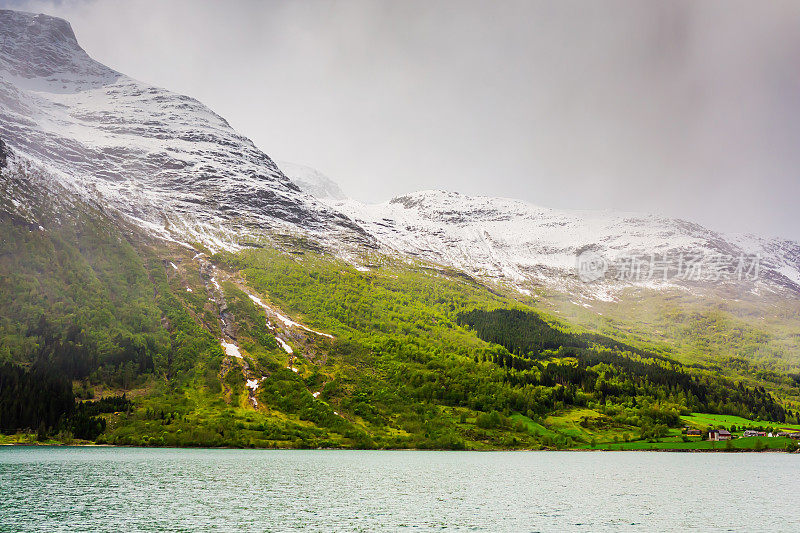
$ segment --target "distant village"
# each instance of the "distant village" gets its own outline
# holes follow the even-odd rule
[[[768,438],[786,437],[800,441],[800,432],[787,428],[779,428],[779,430],[768,431],[757,429],[743,429],[741,437],[737,437],[733,432],[725,429],[711,429],[704,431],[694,428],[689,428],[688,426],[683,428],[683,433],[688,437],[692,437],[699,438],[705,435],[709,441],[727,441],[737,438],[760,437],[770,437]],[[736,431],[734,426],[731,430]]]

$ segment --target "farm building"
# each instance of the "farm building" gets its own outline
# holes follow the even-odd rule
[[[716,441],[731,440],[732,436],[730,432],[721,428],[720,430],[711,430],[709,433],[709,440]]]

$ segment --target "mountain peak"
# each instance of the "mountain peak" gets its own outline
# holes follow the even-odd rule
[[[305,192],[321,200],[341,201],[347,199],[347,197],[338,184],[314,168],[299,164],[281,161],[276,161],[276,163],[283,173],[288,177]]]
[[[327,235],[338,231],[349,243],[367,240],[362,230],[337,212],[304,193],[281,172],[267,154],[230,127],[224,119],[193,98],[134,80],[97,62],[80,47],[69,23],[53,17],[0,9],[0,136],[10,149],[62,178],[63,183],[87,198],[98,199],[157,234],[182,241],[202,242],[212,249],[236,248],[251,235],[297,233]]]
[[[63,19],[47,15],[9,10],[0,10],[0,71],[6,71],[11,75],[26,78],[44,78],[58,74],[67,73],[83,75],[107,75],[113,71],[91,59],[80,46],[69,22]]]

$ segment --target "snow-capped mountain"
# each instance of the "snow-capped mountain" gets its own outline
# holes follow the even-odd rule
[[[134,80],[91,59],[78,43],[69,23],[59,18],[0,9],[0,137],[17,153],[44,164],[79,191],[102,198],[106,203],[156,231],[176,233],[210,245],[235,246],[235,241],[250,232],[297,231],[330,235],[332,231],[344,240],[359,241],[367,238],[358,227],[302,191],[282,174],[270,158],[249,140],[233,130],[225,120],[194,99]]]
[[[347,196],[341,189],[338,184],[317,170],[308,166],[282,161],[276,161],[276,163],[286,176],[291,176],[291,181],[300,187],[300,189],[325,202],[347,200]]]
[[[658,216],[604,211],[572,211],[543,208],[522,201],[479,196],[473,197],[445,191],[424,191],[398,197],[382,204],[368,205],[350,199],[338,200],[326,195],[320,197],[363,227],[379,241],[384,250],[453,267],[478,277],[506,282],[523,290],[531,286],[543,286],[594,297],[612,297],[616,290],[629,285],[657,287],[715,282],[742,282],[751,290],[760,287],[787,289],[796,293],[800,290],[800,245],[787,241],[763,239],[752,236],[727,236],[686,221]],[[581,280],[579,259],[587,256],[603,261],[597,276]],[[321,186],[308,181],[316,174],[305,171],[297,179],[298,184],[313,195]],[[285,166],[285,174],[294,180],[294,167]],[[331,180],[324,176],[321,183],[328,185]]]
[[[714,276],[715,263],[724,258],[724,273],[749,283],[749,290],[771,289],[800,293],[800,244],[746,236],[727,236],[684,221],[648,215],[546,209],[516,200],[467,196],[443,191],[427,191],[401,196],[379,205],[365,205],[347,198],[333,181],[311,168],[281,162],[280,168],[263,152],[197,100],[131,79],[91,59],[78,43],[68,22],[53,17],[0,9],[0,136],[17,162],[28,161],[67,189],[126,216],[145,229],[182,242],[198,241],[213,249],[244,247],[250,241],[286,233],[310,236],[328,250],[348,259],[359,257],[358,250],[378,246],[384,252],[405,259],[419,259],[455,268],[487,280],[506,282],[523,291],[537,286],[604,297],[627,285],[701,284]],[[699,256],[705,264],[689,264]]]

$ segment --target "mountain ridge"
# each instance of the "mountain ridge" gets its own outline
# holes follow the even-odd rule
[[[98,195],[122,212],[166,234],[179,231],[214,248],[237,248],[233,233],[274,232],[338,233],[342,241],[369,242],[368,237],[341,215],[305,194],[283,175],[271,159],[246,138],[234,131],[225,120],[195,99],[139,82],[99,64],[80,48],[68,23],[54,17],[2,10],[3,43],[0,66],[0,135],[12,149],[59,172],[77,189],[90,196]]]
[[[53,17],[2,10],[0,37],[0,136],[14,152],[50,168],[66,185],[90,198],[99,198],[134,222],[161,236],[184,242],[199,242],[213,250],[239,250],[262,240],[281,239],[281,235],[308,236],[329,252],[357,263],[378,248],[394,256],[437,263],[510,286],[526,294],[542,286],[591,298],[608,299],[627,285],[659,287],[652,278],[629,280],[614,273],[590,284],[581,282],[576,271],[578,257],[588,249],[610,264],[624,255],[670,257],[672,271],[683,254],[698,253],[708,257],[724,256],[730,265],[745,255],[763,257],[763,279],[739,288],[745,290],[787,291],[796,297],[800,290],[800,245],[794,242],[743,236],[732,238],[687,221],[643,214],[548,209],[517,200],[434,191],[413,192],[373,206],[349,200],[333,181],[311,168],[286,164],[286,172],[248,139],[233,130],[224,119],[193,98],[142,83],[97,63],[80,46],[68,22]],[[668,287],[685,285],[682,280],[669,279]]]
[[[521,200],[483,196],[470,196],[444,190],[426,190],[402,195],[378,204],[366,204],[350,199],[320,198],[368,229],[386,249],[463,269],[471,275],[505,279],[524,291],[539,283],[555,285],[565,292],[575,292],[590,297],[611,297],[626,285],[607,278],[595,284],[578,283],[575,278],[576,260],[583,250],[592,250],[612,261],[631,255],[646,259],[654,254],[657,258],[670,257],[669,272],[677,273],[677,258],[701,253],[710,259],[727,258],[726,268],[735,268],[740,258],[762,261],[768,288],[778,287],[796,296],[800,289],[800,244],[791,241],[763,238],[752,235],[728,235],[711,230],[691,221],[655,215],[611,211],[563,210],[541,207]],[[316,175],[322,176],[326,183],[333,180],[324,176],[307,172],[297,184],[312,194],[317,186],[307,180]],[[633,285],[659,287],[652,279],[634,280]],[[285,172],[291,179],[293,175],[291,168]],[[674,288],[676,283],[661,283]]]

